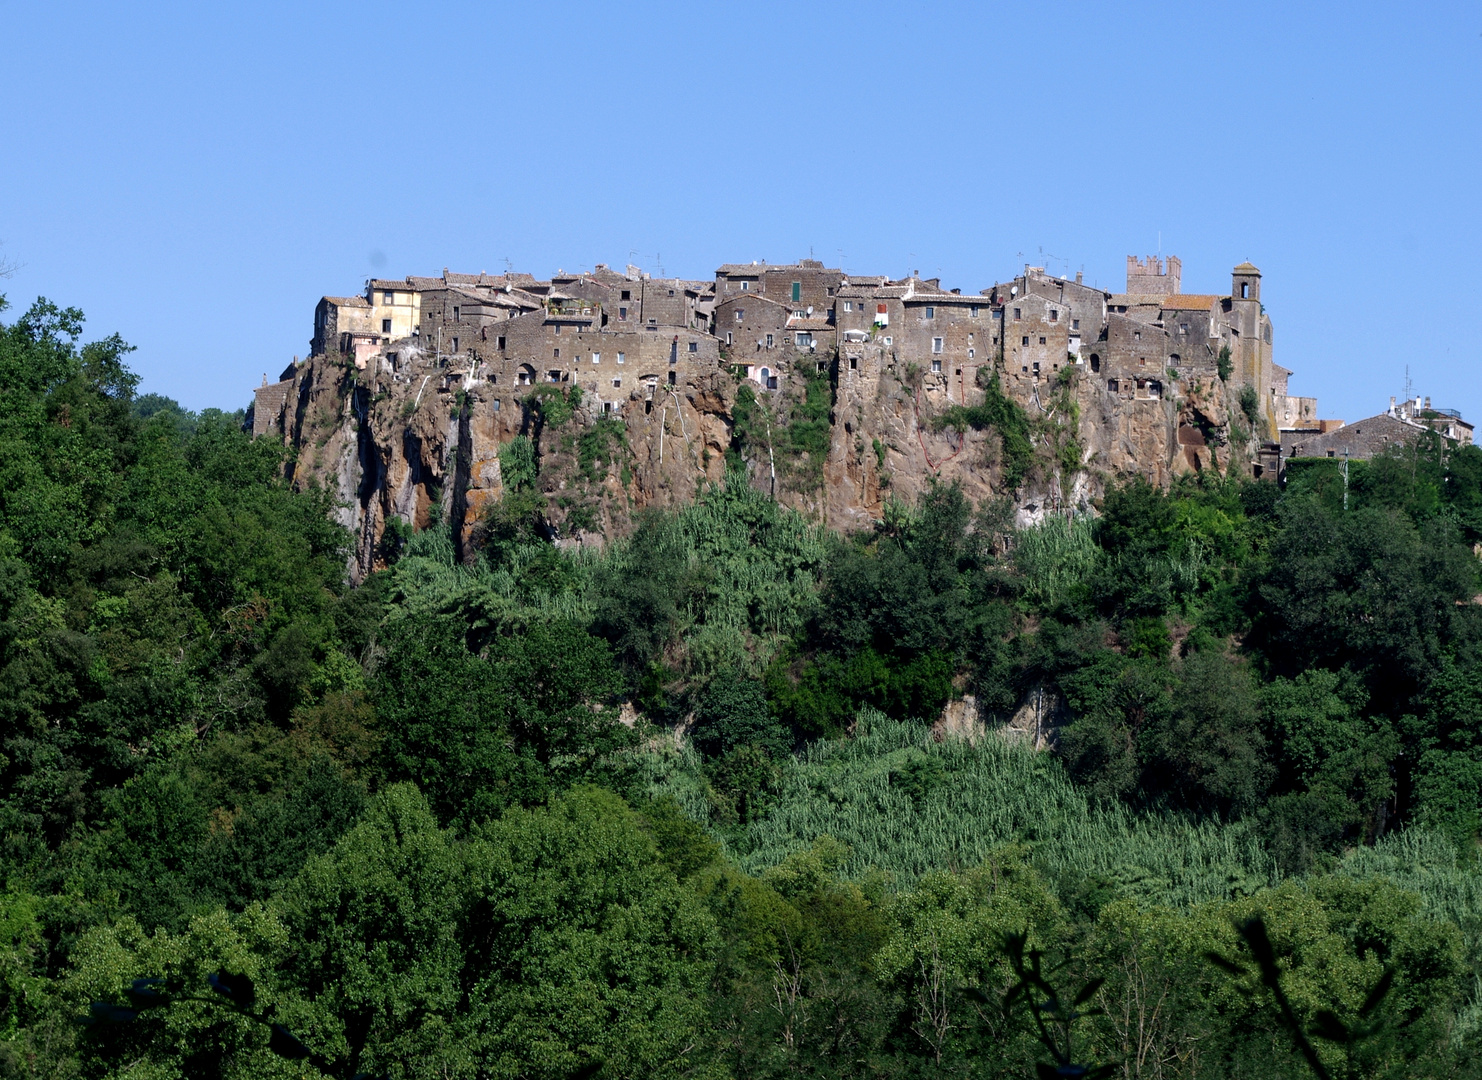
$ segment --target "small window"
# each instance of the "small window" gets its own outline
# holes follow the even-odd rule
[[[1013,309],[1013,318],[1017,321],[1021,319],[1021,309],[1017,307]]]
[[[893,336],[887,336],[883,339],[886,346],[893,346]]]
[[[621,378],[616,378],[612,380],[612,384],[614,388],[621,388],[622,382]]]
[[[627,307],[619,307],[619,321],[626,321],[628,317],[628,311]]]
[[[943,337],[934,337],[932,340],[932,352],[935,354],[939,354],[943,352]]]
[[[765,344],[767,348],[772,348],[774,345],[774,334],[768,333],[765,337]]]
[[[968,357],[971,361],[975,356],[975,350],[972,348],[968,348]]]
[[[732,337],[732,333],[728,331],[726,334],[725,341],[726,346],[730,347],[733,343]]]
[[[853,312],[853,303],[850,301],[845,301],[843,304],[843,308],[845,312]]]
[[[1049,312],[1049,320],[1053,322],[1058,321],[1058,311],[1052,308]]]
[[[791,282],[791,296],[793,301],[797,302],[801,300],[801,282],[797,281]]]
[[[501,404],[500,399],[496,398],[492,400],[492,410],[496,412],[500,411]]]
[[[929,319],[934,318],[934,306],[927,306],[925,309],[925,317]]]
[[[942,363],[940,359],[933,359],[931,362],[931,371],[934,373],[938,373],[942,371]]]
[[[592,363],[597,366],[601,361],[601,352],[593,352],[591,355]]]
[[[668,382],[671,386],[677,384],[677,372],[672,369],[668,373]]]
[[[1140,331],[1134,331],[1134,341],[1140,341],[1141,337]]]
[[[735,321],[739,323],[743,321],[744,315],[744,309],[736,308],[734,311]]]
[[[555,348],[553,351],[553,359],[559,359],[560,355],[559,348]]]
[[[1072,319],[1072,330],[1080,330],[1080,319]]]
[[[1022,338],[1022,345],[1027,346],[1030,344],[1029,337],[1024,335]]]
[[[621,290],[620,295],[620,299],[624,301],[631,300],[631,294],[630,290]]]
[[[452,340],[452,352],[456,355],[459,351],[459,339],[455,336]]]
[[[698,342],[693,340],[688,343],[688,353],[698,353]]]
[[[742,281],[740,284],[742,291],[749,291],[749,281]]]
[[[849,365],[851,370],[857,369],[858,359],[857,357],[851,356],[849,359]]]
[[[1040,362],[1034,362],[1032,366],[1033,370],[1036,374],[1040,371]]]
[[[1241,298],[1249,298],[1249,283],[1241,283]]]
[[[1330,449],[1326,451],[1326,455],[1328,458],[1332,458],[1336,456],[1335,451]]]
[[[392,330],[392,319],[382,319],[381,332],[384,334],[390,334]]]
[[[506,338],[500,335],[497,339],[497,348],[500,350],[506,350]]]
[[[1039,336],[1038,340],[1038,344],[1042,345],[1046,345],[1046,336]]]
[[[975,305],[970,305],[970,317],[975,318],[979,317],[979,306]]]
[[[383,303],[389,305],[394,304],[394,293],[390,292],[383,292]]]
[[[1119,379],[1109,379],[1107,383],[1107,388],[1109,392],[1119,392]]]
[[[797,347],[802,348],[810,347],[814,344],[811,332],[800,332],[795,335],[795,343]]]
[[[619,365],[623,365],[625,362],[625,353],[620,351],[616,355],[616,363]]]
[[[548,373],[548,381],[552,383],[559,383],[561,380],[561,372],[558,370],[550,370]]]
[[[1099,355],[1093,353],[1090,358],[1090,366],[1093,373],[1100,372],[1101,362]]]
[[[675,293],[673,289],[669,289],[667,292],[669,297],[674,297]]]

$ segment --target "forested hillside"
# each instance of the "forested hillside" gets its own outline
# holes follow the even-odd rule
[[[243,433],[240,414],[194,413],[137,388],[118,337],[81,345],[82,314],[40,301],[0,332],[0,1077],[903,1077],[1081,1075],[1142,1077],[1469,1076],[1482,1069],[1482,450],[1426,443],[1367,464],[1298,463],[1285,486],[1191,476],[1167,493],[1136,482],[1110,488],[1096,515],[1015,531],[1008,502],[975,505],[944,484],[857,536],[835,535],[758,493],[737,470],[682,510],[644,515],[631,536],[598,549],[559,549],[547,541],[537,455],[519,438],[503,450],[504,497],[479,522],[474,561],[459,564],[448,528],[387,530],[382,571],[349,588],[350,536],[333,523],[329,496],[283,483],[284,447]],[[1037,752],[1002,729],[1026,701],[1051,701],[1048,748]],[[944,731],[942,708],[971,695],[982,730]]]

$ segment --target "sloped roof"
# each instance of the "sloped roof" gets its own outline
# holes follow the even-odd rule
[[[1225,297],[1213,294],[1172,294],[1163,298],[1161,307],[1171,310],[1206,310],[1210,309]]]
[[[324,300],[342,307],[365,307],[367,308],[371,306],[365,298],[360,296],[346,297],[324,296]]]
[[[1252,264],[1248,261],[1245,261],[1235,267],[1233,273],[1260,275],[1260,272],[1257,267]]]

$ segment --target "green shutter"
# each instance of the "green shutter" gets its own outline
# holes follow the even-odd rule
[[[792,300],[798,303],[801,299],[801,283],[796,281],[792,283]]]

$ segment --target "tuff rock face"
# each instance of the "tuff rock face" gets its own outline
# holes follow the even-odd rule
[[[1094,512],[1093,503],[1113,478],[1139,476],[1164,487],[1184,472],[1250,473],[1254,443],[1238,441],[1244,428],[1230,419],[1239,409],[1227,384],[1208,376],[1169,382],[1156,400],[1132,400],[1109,393],[1081,367],[1068,367],[1054,383],[1007,384],[1003,395],[1020,407],[1029,448],[1015,454],[998,426],[964,412],[998,393],[997,387],[949,385],[949,377],[900,363],[883,347],[870,346],[863,361],[846,368],[835,358],[798,357],[799,373],[774,392],[737,377],[725,363],[681,372],[675,383],[641,386],[609,411],[595,412],[583,403],[580,384],[508,387],[479,381],[474,370],[420,363],[398,374],[359,370],[345,354],[320,354],[293,367],[270,406],[276,415],[255,417],[256,430],[280,434],[292,449],[288,471],[294,481],[325,486],[339,495],[342,522],[358,537],[351,576],[358,579],[378,566],[381,539],[392,516],[420,529],[437,519],[451,521],[468,557],[481,516],[505,494],[501,451],[521,435],[531,440],[549,535],[558,543],[596,543],[628,532],[639,510],[684,504],[725,477],[728,463],[744,465],[751,483],[836,530],[862,529],[883,518],[889,499],[911,504],[933,482],[957,483],[976,504],[1007,499],[1017,525],[1032,524],[1056,512]],[[791,437],[813,420],[812,442]],[[809,377],[815,380],[812,414],[806,408]]]

